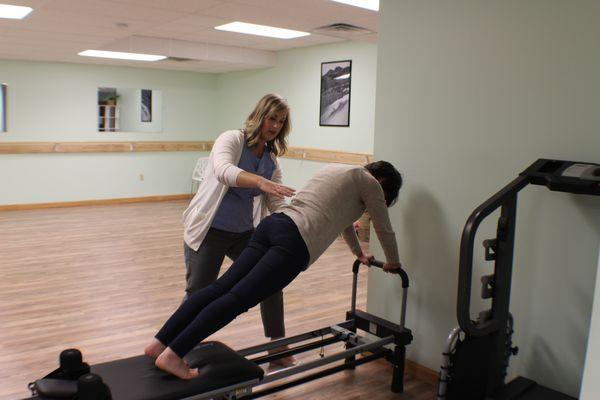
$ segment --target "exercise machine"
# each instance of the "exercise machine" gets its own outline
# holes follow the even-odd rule
[[[600,195],[600,164],[544,159],[539,159],[506,186],[477,208],[468,219],[463,231],[460,251],[457,314],[459,326],[451,331],[446,342],[438,392],[438,400],[574,400],[574,398],[542,386],[527,378],[519,377],[505,384],[510,355],[517,355],[518,347],[512,347],[513,319],[509,309],[518,192],[530,184],[547,186],[550,190],[577,194]],[[497,237],[483,241],[485,260],[495,262],[493,274],[482,277],[481,298],[491,300],[491,309],[480,312],[478,320],[471,320],[470,312],[474,241],[477,230],[483,220],[498,208],[502,210],[497,225]]]
[[[399,325],[356,308],[358,277],[360,261],[356,260],[353,265],[353,276],[351,308],[346,314],[346,319],[341,323],[309,332],[236,351],[219,342],[203,342],[187,354],[185,359],[191,368],[199,368],[199,377],[189,380],[181,380],[155,367],[154,360],[144,355],[90,366],[83,362],[81,353],[75,349],[66,349],[59,357],[60,367],[43,378],[28,385],[33,395],[30,400],[76,399],[81,400],[151,400],[200,399],[253,399],[270,394],[378,359],[384,358],[393,364],[391,391],[402,393],[406,346],[412,342],[412,332],[404,327],[409,277],[403,269],[393,271],[402,279],[403,295]],[[266,373],[260,365],[288,356],[321,348],[321,358],[291,367]],[[344,343],[344,350],[325,356],[324,347],[336,343]],[[339,361],[336,365],[291,379],[295,376]],[[383,262],[373,260],[370,266],[382,268]],[[288,349],[271,354],[268,352],[289,345]],[[358,334],[359,331],[369,332],[369,336]],[[274,384],[255,390],[260,385]]]

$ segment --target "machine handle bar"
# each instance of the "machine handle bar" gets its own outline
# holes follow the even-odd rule
[[[457,304],[457,319],[462,330],[468,334],[474,336],[482,336],[490,333],[502,328],[499,320],[493,319],[476,324],[472,321],[470,316],[471,296],[471,285],[473,269],[474,242],[477,231],[480,225],[484,219],[497,209],[502,207],[504,203],[515,197],[518,192],[530,183],[529,177],[524,174],[515,179],[489,199],[478,207],[470,216],[467,221],[463,230],[460,248],[458,293]]]
[[[402,288],[409,288],[409,278],[406,272],[401,268],[397,269],[391,270],[388,272],[399,275],[402,281]],[[384,263],[385,262],[373,259],[370,263],[369,267],[372,266],[383,269]],[[359,268],[362,263],[357,258],[353,265],[353,272],[358,273]]]

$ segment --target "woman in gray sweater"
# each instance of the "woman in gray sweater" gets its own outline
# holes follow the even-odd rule
[[[341,233],[353,253],[364,263],[368,264],[369,260],[363,253],[352,224],[367,210],[370,214],[374,228],[385,254],[384,271],[401,268],[395,236],[388,214],[388,207],[394,204],[402,184],[401,174],[389,163],[380,161],[362,167],[336,164],[327,165],[316,173],[290,203],[262,221],[255,231],[248,245],[225,274],[215,282],[192,295],[167,321],[144,351],[146,355],[156,358],[156,366],[183,379],[191,379],[198,375],[197,370],[188,367],[182,359],[193,347],[210,335],[226,325],[239,315],[286,286],[301,272],[313,263]]]

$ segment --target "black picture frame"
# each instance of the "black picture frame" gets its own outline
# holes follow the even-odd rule
[[[319,110],[319,126],[350,127],[350,110],[351,88],[352,66],[352,60],[341,60],[321,63],[320,109]]]
[[[141,106],[140,110],[141,116],[141,122],[152,122],[152,89],[141,89]]]

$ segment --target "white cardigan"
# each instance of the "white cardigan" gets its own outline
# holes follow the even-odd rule
[[[184,234],[184,242],[196,252],[199,248],[207,233],[224,196],[229,187],[236,187],[237,177],[242,170],[237,166],[241,157],[244,146],[244,134],[239,130],[231,130],[223,133],[217,138],[213,146],[204,174],[202,182],[199,186],[198,191],[183,214]],[[254,208],[254,218],[255,224],[271,212],[275,212],[285,205],[284,201],[264,193],[254,199],[259,199]],[[282,183],[282,172],[278,161],[274,154],[269,152],[275,164],[275,169],[271,178],[273,182]]]

